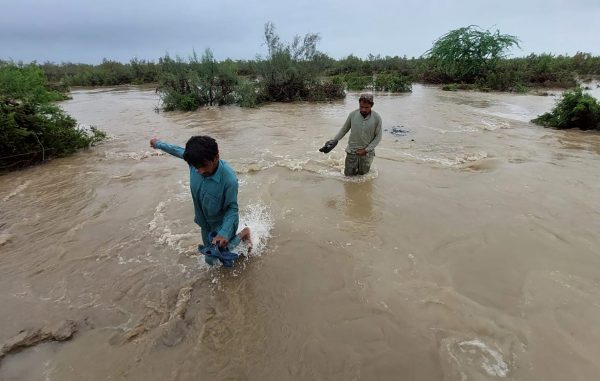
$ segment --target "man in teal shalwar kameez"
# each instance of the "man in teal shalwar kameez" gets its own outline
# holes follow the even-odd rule
[[[201,228],[202,239],[205,246],[212,244],[232,250],[238,245],[241,240],[250,242],[250,230],[246,227],[236,236],[239,222],[239,212],[237,199],[238,191],[238,181],[234,170],[224,161],[220,160],[218,146],[215,140],[208,136],[193,136],[188,141],[185,148],[163,142],[154,137],[150,142],[151,147],[162,150],[174,156],[185,160],[189,166],[190,174],[190,188],[194,206],[195,216],[194,220]],[[209,234],[213,231],[217,233],[216,237],[209,241]]]

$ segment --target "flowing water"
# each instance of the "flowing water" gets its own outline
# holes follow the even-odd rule
[[[189,113],[154,113],[158,100],[155,92],[138,88],[75,91],[62,107],[84,125],[94,125],[110,133],[110,140],[75,155],[0,177],[0,345],[24,330],[35,330],[72,319],[80,329],[70,341],[42,343],[0,359],[0,380],[595,380],[600,378],[600,139],[599,133],[548,130],[527,121],[551,108],[557,97],[445,91],[417,85],[410,95],[376,94],[374,109],[382,115],[385,130],[371,174],[350,180],[342,176],[345,140],[327,156],[317,149],[336,133],[350,111],[357,107],[357,94],[350,93],[343,102],[274,104],[250,110],[233,107],[208,108]],[[187,165],[181,160],[147,147],[153,136],[180,145],[195,134],[210,134],[220,143],[221,155],[238,172],[241,224],[253,228],[255,251],[233,269],[209,268],[198,259],[199,228],[194,224]]]

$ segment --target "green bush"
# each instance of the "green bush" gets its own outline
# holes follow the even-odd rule
[[[553,110],[538,117],[532,120],[533,123],[547,127],[562,129],[577,128],[584,130],[588,130],[593,129],[600,130],[600,105],[596,99],[588,94],[584,94],[582,88],[578,87],[573,90],[564,92]]]
[[[187,63],[180,58],[172,59],[167,55],[160,60],[161,71],[159,75],[159,85],[158,89],[161,99],[163,110],[168,111],[179,110],[192,111],[203,105],[221,105],[234,103],[236,99],[234,92],[239,81],[233,61],[218,62],[214,59],[212,51],[207,49],[200,60],[194,53]]]
[[[242,107],[256,107],[259,102],[258,87],[256,82],[247,80],[241,80],[236,88],[235,93],[235,102]]]
[[[353,73],[351,74],[347,74],[341,77],[345,84],[348,90],[353,91],[360,91],[366,89],[372,89],[373,85],[373,76],[371,75],[366,76]]]
[[[7,98],[0,98],[0,170],[14,169],[42,161],[52,157],[60,157],[73,153],[79,149],[87,147],[103,139],[106,135],[93,127],[88,131],[78,128],[76,121],[55,105],[47,104],[40,104],[29,101],[17,101]]]
[[[306,99],[310,101],[325,101],[344,98],[345,94],[343,84],[335,81],[329,82],[325,81],[312,84],[308,88]]]
[[[24,66],[20,66],[10,63],[0,63],[0,95],[13,99],[17,99],[39,103],[45,103],[53,101],[64,100],[65,98],[64,94],[50,88],[43,71],[34,64]]]
[[[408,92],[412,92],[412,84],[409,78],[407,77],[391,74],[377,74],[374,81],[374,90],[379,91],[385,91],[397,93]]]
[[[0,67],[0,170],[15,169],[54,157],[64,156],[91,145],[105,137],[104,133],[94,128],[88,131],[78,128],[76,121],[57,106],[50,102],[60,99],[64,99],[64,95],[54,90],[50,90],[42,70],[33,64],[21,67],[13,64],[3,63]]]
[[[269,22],[265,26],[265,41],[268,51],[268,58],[259,62],[257,66],[260,77],[259,81],[260,91],[259,101],[287,102],[301,100],[324,100],[344,98],[343,85],[339,82],[331,82],[323,81],[319,78],[330,60],[322,53],[318,52],[316,46],[319,39],[318,34],[306,34],[303,38],[296,36],[291,44],[284,44],[275,32],[275,26]]]
[[[453,84],[449,84],[442,86],[442,90],[445,91],[458,91],[458,87],[457,84],[451,83]]]

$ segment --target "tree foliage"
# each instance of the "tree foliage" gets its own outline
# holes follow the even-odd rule
[[[519,47],[519,41],[516,36],[502,34],[498,31],[482,30],[476,26],[470,26],[456,29],[449,32],[438,39],[430,50],[426,52],[425,56],[430,59],[436,69],[444,76],[446,81],[472,83],[488,75],[495,67],[499,60],[504,57],[507,50],[513,46]]]
[[[264,33],[264,43],[267,52],[266,56],[248,60],[227,60],[219,62],[211,55],[198,58],[195,54],[188,60],[166,56],[156,63],[135,58],[126,64],[105,59],[98,65],[63,63],[59,65],[47,62],[37,66],[43,70],[48,80],[47,89],[65,93],[69,86],[109,86],[125,84],[158,83],[164,109],[194,110],[201,104],[226,104],[232,102],[245,106],[252,106],[269,101],[332,99],[344,97],[343,87],[352,91],[366,89],[397,92],[410,91],[412,82],[446,84],[448,89],[471,89],[525,92],[533,88],[573,88],[579,78],[584,80],[600,74],[600,57],[581,52],[571,56],[545,54],[532,54],[525,57],[505,58],[506,49],[520,44],[516,37],[471,26],[454,30],[442,36],[423,57],[369,55],[363,58],[351,54],[337,60],[318,50],[319,35],[314,33],[294,37],[290,43],[283,42],[272,23],[266,23]]]
[[[159,76],[159,84],[158,91],[165,111],[177,110],[192,111],[203,105],[220,105],[229,104],[235,101],[234,92],[238,82],[238,77],[233,62],[229,61],[221,62],[216,61],[211,50],[207,48],[199,60],[195,52],[187,62],[178,57],[173,59],[167,55],[159,61],[161,69]]]
[[[81,148],[85,148],[105,137],[104,133],[92,127],[88,130],[80,129],[75,120],[51,102],[65,97],[55,91],[48,89],[47,81],[41,69],[35,65],[21,66],[5,63],[0,65],[0,170],[13,169],[28,165],[54,157],[63,156],[72,153]]]
[[[318,34],[309,33],[303,36],[294,36],[292,43],[283,43],[275,30],[275,25],[269,22],[265,25],[264,38],[268,53],[267,57],[257,65],[260,79],[259,84],[259,93],[262,101],[274,101],[287,102],[297,100],[324,100],[344,97],[343,88],[341,84],[323,80],[320,76],[325,66],[330,60],[327,56],[317,50],[317,44],[320,39]]]
[[[47,80],[42,69],[33,64],[24,66],[20,66],[10,63],[0,63],[0,94],[8,98],[24,100],[39,103],[44,103],[66,99],[63,93],[49,89]]]

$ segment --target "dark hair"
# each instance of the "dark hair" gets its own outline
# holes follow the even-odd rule
[[[216,158],[219,152],[217,142],[212,137],[206,136],[193,136],[187,141],[184,153],[183,158],[188,164],[196,168],[203,167],[207,165]]]
[[[373,95],[370,93],[361,93],[359,99],[359,103],[365,102],[370,104],[372,107],[374,104]]]

